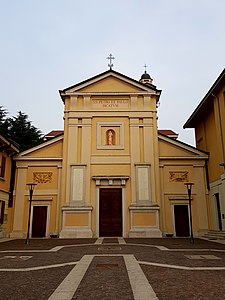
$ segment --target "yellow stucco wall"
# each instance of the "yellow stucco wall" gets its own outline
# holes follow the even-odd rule
[[[5,169],[4,176],[2,179],[0,176],[0,201],[4,201],[4,211],[3,224],[0,224],[0,237],[8,236],[8,234],[10,230],[11,221],[11,217],[10,208],[8,208],[9,193],[10,185],[11,171],[11,167],[12,163],[11,162],[11,157],[5,152],[1,152],[0,150],[0,166],[2,161],[2,157],[3,155],[6,159],[5,164]]]
[[[133,92],[137,92],[141,90],[142,89],[139,89],[130,84],[124,82],[123,80],[117,79],[114,77],[111,76],[109,77],[94,83],[83,88],[79,89],[79,92],[97,92],[101,91],[106,92],[115,92],[115,91],[119,92],[123,92],[125,91],[129,93]]]
[[[163,232],[168,233],[175,233],[174,205],[187,205],[188,203],[187,183],[194,183],[192,190],[192,207],[193,229],[194,233],[198,235],[199,229],[207,231],[208,225],[208,212],[207,195],[208,193],[206,185],[205,164],[205,160],[207,159],[207,155],[184,144],[179,147],[178,143],[175,147],[174,143],[166,142],[163,138],[159,140],[160,166],[161,186],[161,194],[162,198],[161,207],[160,222]]]
[[[0,152],[0,163],[1,165],[2,157],[3,155],[6,159],[5,166],[5,171],[4,178],[1,178],[0,176],[0,191],[3,191],[8,193],[10,184],[11,168],[11,157],[10,157],[5,153]]]
[[[170,142],[165,141],[161,140],[159,140],[159,155],[160,157],[167,156],[173,157],[192,156],[194,157],[196,155],[194,154],[182,147],[179,147],[179,145],[174,145]]]
[[[49,145],[45,147],[41,148],[37,150],[31,151],[33,152],[29,153],[29,157],[62,157],[62,150],[63,144],[62,140],[61,140]]]
[[[217,130],[215,120],[215,116],[214,109],[212,109],[205,115],[205,119],[200,123],[196,130],[197,147],[205,151],[210,152],[210,158],[208,163],[209,173],[209,181],[213,181],[219,178],[221,174],[222,169],[219,166],[220,161],[220,157],[221,157],[219,149],[220,149],[219,144]]]
[[[212,182],[216,180],[220,179],[221,174],[223,174],[223,168],[219,165],[222,161],[222,154],[220,138],[221,138],[220,134],[219,125],[218,110],[218,106],[220,111],[219,113],[221,118],[221,126],[223,143],[225,146],[225,108],[224,93],[222,88],[216,97],[218,98],[213,98],[209,107],[204,113],[200,119],[199,117],[198,123],[195,128],[196,142],[198,148],[210,153],[209,158],[208,166],[209,176],[209,181]],[[219,102],[217,107],[217,99]]]
[[[133,226],[156,226],[156,213],[154,212],[137,212],[133,213]]]
[[[86,213],[69,213],[65,215],[65,226],[88,226],[88,214]]]

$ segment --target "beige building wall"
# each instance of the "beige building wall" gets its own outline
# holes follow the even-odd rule
[[[46,225],[44,236],[48,237],[51,234],[59,232],[60,206],[60,201],[59,199],[61,191],[62,165],[62,137],[56,139],[53,141],[49,141],[26,151],[22,152],[15,158],[17,166],[16,173],[16,178],[14,196],[13,223],[11,237],[16,237],[23,238],[27,235],[28,218],[30,195],[27,183],[34,183],[36,184],[33,195],[31,210],[31,222],[30,233],[31,235],[34,228],[32,228],[33,221],[43,216],[38,214],[38,209],[43,208]]]
[[[190,127],[195,128],[196,142],[197,148],[207,152],[209,154],[208,167],[208,187],[210,191],[209,204],[210,209],[209,214],[210,229],[219,230],[225,230],[225,71],[224,69],[217,79],[184,126],[185,127]]]
[[[12,156],[18,153],[19,151],[15,145],[10,141],[0,135],[0,238],[4,237],[8,237],[10,230],[11,221],[12,217],[12,212],[10,200],[10,192],[11,192],[10,188],[10,184],[12,172]]]
[[[207,230],[209,225],[208,222],[208,205],[207,201],[208,197],[208,192],[206,183],[205,162],[207,159],[207,155],[192,147],[174,140],[174,141],[169,140],[168,137],[162,136],[159,135],[160,175],[162,204],[161,209],[162,212],[161,217],[161,223],[163,234],[170,234],[177,235],[176,228],[179,224],[179,219],[176,225],[176,209],[179,205],[187,209],[189,219],[190,217],[190,209],[186,183],[193,183],[191,203],[193,222],[192,221],[194,235],[197,236],[204,234]]]

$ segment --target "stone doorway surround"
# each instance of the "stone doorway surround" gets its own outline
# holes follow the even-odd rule
[[[122,190],[122,236],[125,237],[127,236],[126,228],[127,224],[126,203],[126,194],[125,189],[126,183],[129,178],[128,176],[93,176],[92,179],[95,180],[96,187],[95,198],[95,209],[96,213],[95,217],[96,227],[96,231],[94,234],[95,237],[99,237],[99,218],[100,198],[100,188],[111,188],[109,187],[116,188],[121,188]]]

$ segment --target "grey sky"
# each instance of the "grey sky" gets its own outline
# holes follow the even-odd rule
[[[158,88],[163,90],[158,111],[159,119],[159,129],[171,129],[180,134],[178,139],[191,144],[195,143],[192,130],[182,130],[183,125],[223,69],[225,56],[225,0],[219,0],[112,0],[90,0],[86,1],[70,0],[0,0],[0,34],[1,38],[0,57],[1,70],[0,75],[0,104],[9,111],[10,115],[16,115],[19,110],[26,113],[35,126],[41,129],[44,134],[54,129],[63,129],[63,106],[57,91],[108,70],[106,57],[111,53],[116,57],[114,61],[114,70],[138,80],[144,71],[143,65],[148,64],[148,71]]]

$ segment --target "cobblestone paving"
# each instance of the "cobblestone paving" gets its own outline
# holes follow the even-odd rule
[[[49,298],[50,296],[61,282],[68,274],[72,267],[66,266],[55,269],[47,270],[41,270],[26,272],[0,272],[0,300],[24,300],[31,299],[44,300]]]
[[[171,299],[173,300],[178,299],[187,300],[191,299],[192,300],[220,300],[225,299],[225,288],[224,284],[225,280],[225,271],[192,271],[178,270],[155,267],[141,266],[146,276],[160,300],[167,300]]]
[[[189,239],[164,238],[160,239],[127,239],[107,238],[101,239],[31,239],[29,245],[25,245],[25,240],[12,240],[0,243],[0,300],[7,299],[48,299],[67,278],[74,268],[76,276],[79,276],[79,267],[77,273],[75,269],[84,256],[89,256],[93,258],[79,281],[78,287],[71,291],[72,295],[69,299],[90,300],[94,299],[109,300],[137,300],[158,299],[153,296],[144,294],[143,298],[134,295],[136,287],[131,284],[128,274],[128,268],[124,262],[125,257],[133,256],[156,295],[160,300],[187,299],[201,299],[205,300],[225,299],[225,245],[199,239],[195,239],[195,243],[191,244]],[[57,300],[65,299],[58,296]],[[68,281],[72,288],[73,283]]]

